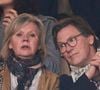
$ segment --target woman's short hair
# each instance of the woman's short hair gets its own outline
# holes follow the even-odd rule
[[[37,25],[39,32],[39,48],[40,46],[39,50],[43,55],[44,57],[46,49],[45,48],[45,31],[44,33],[45,29],[44,31],[44,26],[40,19],[39,19],[35,16],[34,16],[30,14],[24,13],[22,14],[21,14],[12,21],[8,27],[5,33],[3,44],[3,46],[1,50],[1,58],[5,59],[6,60],[11,50],[9,48],[9,44],[12,37],[19,29],[22,25],[25,25],[29,23],[32,23]]]

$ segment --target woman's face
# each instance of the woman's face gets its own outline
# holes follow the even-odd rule
[[[39,40],[39,34],[37,25],[36,25],[32,23],[27,23],[29,24],[24,25],[12,36],[9,46],[9,48],[13,50],[16,56],[24,58],[30,58],[34,56],[38,48]]]
[[[12,3],[14,1],[12,0],[0,0],[0,5],[8,5]]]

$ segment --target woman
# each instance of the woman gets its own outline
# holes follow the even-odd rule
[[[56,50],[55,45],[54,46],[53,39],[52,39],[52,28],[53,28],[53,26],[55,25],[56,22],[56,19],[52,17],[49,17],[49,16],[43,16],[43,15],[40,15],[42,13],[38,12],[37,8],[38,8],[37,1],[36,0],[25,0],[23,1],[23,0],[0,0],[0,5],[1,6],[4,13],[2,13],[2,19],[1,19],[1,22],[2,24],[0,24],[1,25],[1,27],[0,27],[0,31],[2,31],[0,32],[1,35],[0,36],[2,37],[0,38],[0,42],[2,42],[3,34],[1,34],[1,32],[3,32],[5,30],[2,28],[3,25],[5,29],[14,18],[17,17],[18,15],[22,13],[30,13],[30,14],[38,16],[42,21],[45,27],[44,31],[45,30],[46,33],[46,40],[45,41],[47,45],[47,54],[44,60],[44,63],[48,69],[58,74],[60,71],[59,63],[61,63],[59,62],[60,61],[60,55],[59,55],[59,52]],[[0,43],[0,44],[2,44],[2,43]],[[2,25],[2,24],[4,24]],[[0,46],[1,47],[1,45]],[[37,6],[36,5],[37,5]]]
[[[2,81],[1,80],[2,85],[0,85],[2,89],[0,89],[1,90],[57,90],[58,88],[58,82],[57,75],[54,74],[45,69],[46,68],[42,65],[42,61],[45,55],[45,51],[44,38],[44,28],[42,22],[36,17],[32,15],[24,13],[20,15],[10,24],[5,33],[4,42],[3,46],[1,50],[1,65],[2,69],[0,73],[0,74]]]
[[[98,46],[95,34],[94,33],[91,28],[86,21],[85,21],[80,17],[74,16],[72,17],[66,18],[66,19],[58,24],[54,27],[54,33],[53,31],[54,41],[56,46],[60,52],[62,57],[68,62],[70,70],[70,75],[61,75],[60,80],[60,90],[100,90],[100,52],[98,50]]]

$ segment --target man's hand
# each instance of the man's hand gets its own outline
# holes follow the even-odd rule
[[[90,67],[88,71],[85,73],[89,79],[91,79],[95,76],[99,74],[100,74],[100,52],[97,52],[93,58],[92,59],[90,63]]]
[[[7,10],[4,16],[3,20],[3,24],[5,28],[6,29],[8,25],[12,22],[12,19],[13,21],[15,17],[16,18],[18,16],[17,11],[13,10],[15,9],[10,9],[8,10]]]

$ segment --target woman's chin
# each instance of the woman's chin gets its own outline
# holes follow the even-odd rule
[[[32,55],[27,54],[29,55],[25,54],[23,55],[22,55],[17,56],[23,59],[28,59],[32,58]]]

